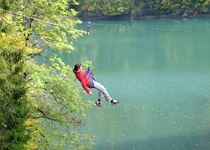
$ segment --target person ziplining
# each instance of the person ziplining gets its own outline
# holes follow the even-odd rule
[[[111,103],[111,105],[115,105],[119,103],[120,102],[111,98],[108,92],[104,86],[98,82],[96,82],[93,75],[91,71],[91,66],[89,66],[87,71],[85,72],[82,71],[82,65],[80,64],[75,64],[73,71],[75,73],[76,77],[81,83],[82,86],[86,92],[90,95],[92,95],[92,92],[87,88],[94,88],[99,91],[98,94],[98,99],[99,100],[95,101],[95,104],[99,107],[101,107],[102,106],[101,101],[104,97],[106,100],[106,101]]]

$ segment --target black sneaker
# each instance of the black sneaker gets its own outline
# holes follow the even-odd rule
[[[119,101],[115,100],[111,100],[111,105],[115,105],[119,103]]]
[[[99,101],[95,101],[95,104],[99,107],[101,107],[101,102]]]

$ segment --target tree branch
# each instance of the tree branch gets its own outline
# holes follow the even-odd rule
[[[45,113],[46,112],[41,111],[43,110],[37,109],[37,111],[43,114],[43,118],[47,118],[48,120],[55,121],[57,122],[58,120],[48,117]]]
[[[45,139],[45,135],[40,132],[42,131],[39,132],[41,136]],[[45,142],[49,147],[49,144],[47,140],[45,140]],[[38,130],[40,129],[36,128],[34,129]]]
[[[66,108],[68,108],[66,106],[60,103],[56,97],[53,92],[51,92],[45,88],[41,88],[44,90],[50,93],[56,102]]]

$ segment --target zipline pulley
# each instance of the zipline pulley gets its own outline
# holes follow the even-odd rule
[[[91,22],[89,20],[87,23],[87,35],[89,35],[90,34],[89,29]]]

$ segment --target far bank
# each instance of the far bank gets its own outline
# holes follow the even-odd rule
[[[176,15],[127,15],[111,16],[104,16],[106,15],[100,16],[96,15],[86,16],[78,16],[78,20],[79,19],[83,21],[88,21],[105,20],[132,20],[130,21],[135,20],[152,19],[164,19],[169,18],[167,19],[180,18],[197,18],[208,17],[206,18],[210,17],[210,13],[206,14],[207,13],[203,14],[192,14],[188,15],[190,14]]]

